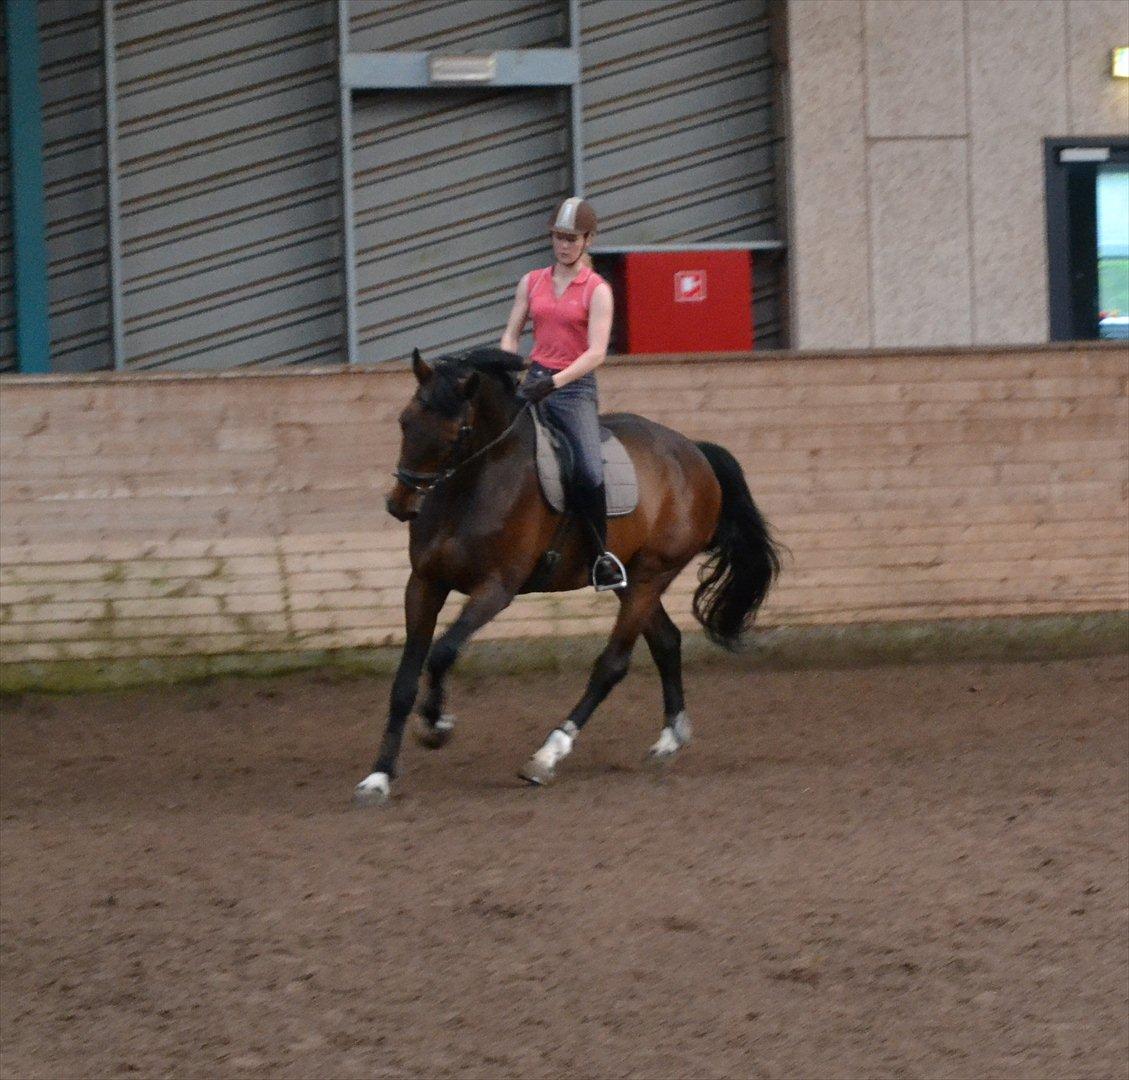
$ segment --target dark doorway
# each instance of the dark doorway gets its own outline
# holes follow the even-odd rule
[[[1129,139],[1051,139],[1045,140],[1050,318],[1050,340],[1129,339]]]

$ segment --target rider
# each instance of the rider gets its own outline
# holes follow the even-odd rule
[[[549,220],[555,265],[527,273],[520,279],[500,347],[517,353],[519,337],[528,318],[532,315],[534,340],[530,369],[518,392],[519,397],[534,404],[541,403],[572,446],[574,463],[573,505],[590,525],[594,536],[596,558],[592,570],[592,585],[599,591],[624,588],[627,584],[625,567],[607,548],[606,499],[598,417],[598,394],[594,370],[605,361],[612,322],[613,306],[611,287],[592,268],[587,252],[598,225],[596,213],[587,201],[576,197],[564,199]]]

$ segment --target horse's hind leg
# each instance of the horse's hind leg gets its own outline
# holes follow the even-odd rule
[[[671,619],[660,601],[643,632],[661,678],[663,694],[665,722],[660,738],[650,749],[647,759],[652,762],[667,761],[691,740],[691,726],[685,708],[682,680],[681,649],[681,632]]]
[[[518,773],[521,778],[539,786],[552,780],[557,765],[571,750],[576,737],[598,706],[627,673],[632,651],[640,633],[647,625],[662,592],[670,581],[666,578],[641,582],[634,576],[632,583],[620,596],[621,608],[608,643],[595,663],[584,694],[565,722],[551,732],[542,746]]]
[[[444,711],[445,694],[445,676],[429,670],[427,691],[423,704],[417,709],[420,721],[416,731],[418,742],[430,749],[439,749],[449,742],[454,730],[455,716]]]

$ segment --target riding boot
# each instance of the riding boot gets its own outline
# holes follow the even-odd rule
[[[588,524],[592,535],[595,557],[591,573],[591,582],[596,591],[619,590],[627,586],[626,571],[621,561],[607,549],[607,522],[606,489],[602,484],[596,487],[577,483],[575,492],[578,511]]]

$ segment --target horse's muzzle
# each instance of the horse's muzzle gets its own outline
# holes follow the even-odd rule
[[[418,515],[421,498],[417,493],[409,491],[398,484],[388,496],[386,500],[386,508],[391,515],[398,520],[404,522],[410,521]]]

